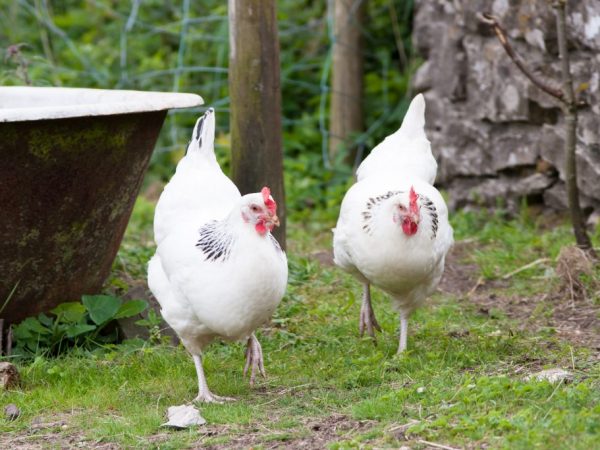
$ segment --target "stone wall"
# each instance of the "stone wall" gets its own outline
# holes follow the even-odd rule
[[[426,60],[414,77],[413,85],[416,92],[424,92],[427,103],[427,133],[440,164],[437,183],[449,191],[451,209],[477,204],[493,206],[501,202],[515,210],[523,196],[532,202],[544,202],[548,207],[566,209],[563,163],[563,148],[564,118],[558,103],[531,83],[512,62],[488,26],[479,22],[476,12],[490,12],[497,17],[507,32],[514,48],[537,74],[560,82],[560,73],[554,12],[548,0],[506,0],[484,1],[418,0],[416,4],[413,39],[417,51]],[[584,106],[579,111],[577,158],[582,206],[597,219],[600,214],[600,0],[569,0],[567,23],[575,87]]]

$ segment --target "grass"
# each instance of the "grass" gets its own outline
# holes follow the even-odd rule
[[[491,447],[517,449],[548,448],[592,449],[600,439],[600,368],[596,351],[560,340],[552,330],[525,330],[501,310],[485,315],[463,294],[438,294],[409,321],[409,352],[396,357],[398,321],[385,295],[375,289],[373,302],[382,329],[376,346],[368,339],[358,339],[359,285],[335,267],[321,266],[311,254],[330,247],[329,226],[291,224],[289,237],[290,281],[288,291],[270,326],[259,332],[269,377],[252,390],[242,376],[243,346],[214,343],[205,356],[205,367],[212,391],[239,399],[233,404],[200,406],[208,426],[178,432],[161,428],[168,406],[185,403],[197,394],[194,366],[184,349],[165,346],[118,346],[96,353],[75,352],[55,360],[39,356],[32,362],[19,362],[23,387],[2,394],[2,404],[15,403],[23,412],[16,422],[0,421],[0,447],[9,448],[26,443],[52,447],[82,444],[85,448],[108,443],[130,448],[178,448],[207,446],[268,448],[305,442],[314,448],[397,447],[426,448],[425,440],[459,448]],[[500,216],[463,213],[453,216],[457,239],[472,239],[474,250],[465,255],[462,262],[476,266],[474,277],[494,280],[540,257],[555,258],[563,245],[572,243],[570,231],[564,224],[545,231],[526,211],[517,220],[507,222]],[[140,197],[109,283],[111,290],[144,277],[144,265],[152,252],[151,237],[152,204]],[[503,294],[526,297],[556,288],[548,266],[539,265],[514,276]],[[547,367],[562,367],[574,373],[574,382],[553,385],[546,381],[525,381],[525,375]]]

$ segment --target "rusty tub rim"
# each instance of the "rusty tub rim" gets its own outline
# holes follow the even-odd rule
[[[97,116],[160,111],[178,108],[188,108],[201,105],[205,102],[199,95],[188,93],[180,93],[145,91],[84,88],[12,86],[0,87],[0,122],[14,122]]]

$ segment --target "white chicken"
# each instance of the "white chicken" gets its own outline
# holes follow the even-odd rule
[[[286,256],[270,231],[279,224],[276,212],[276,204],[266,186],[261,192],[242,196],[234,184],[223,174],[214,153],[215,114],[211,108],[196,123],[186,154],[178,164],[176,172],[163,191],[156,207],[154,229],[157,250],[148,266],[148,285],[161,306],[161,312],[166,321],[177,333],[185,347],[192,355],[197,371],[199,391],[195,401],[218,402],[232,399],[215,395],[209,390],[202,364],[202,351],[209,343],[218,338],[228,341],[248,340],[244,373],[251,369],[250,384],[254,383],[257,372],[265,376],[262,349],[253,331],[269,320],[284,295],[288,273]]]
[[[441,195],[433,186],[437,170],[437,166],[424,130],[425,120],[425,99],[420,93],[412,101],[400,129],[388,137],[373,149],[357,170],[357,181],[347,192],[342,203],[333,241],[335,263],[363,283],[363,296],[359,324],[360,336],[366,331],[373,338],[375,329],[381,330],[373,312],[370,295],[370,283],[389,293],[393,300],[393,306],[400,312],[400,333],[398,354],[406,349],[408,317],[436,288],[443,274],[445,257],[453,243],[453,231],[448,221],[447,207]]]

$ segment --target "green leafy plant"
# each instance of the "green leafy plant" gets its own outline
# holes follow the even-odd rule
[[[134,323],[137,325],[142,326],[147,328],[149,333],[149,339],[150,343],[157,344],[161,343],[162,337],[161,330],[162,318],[158,315],[154,309],[149,309],[148,313],[146,318],[138,320]]]
[[[117,327],[108,327],[114,320],[134,316],[145,310],[149,306],[144,299],[124,301],[116,297],[105,295],[84,295],[81,302],[69,302],[61,304],[50,311],[50,315],[41,313],[36,317],[27,318],[13,328],[15,343],[14,354],[22,356],[36,355],[42,353],[53,356],[63,353],[72,347],[77,347],[91,350],[105,344],[118,342],[119,337]]]

